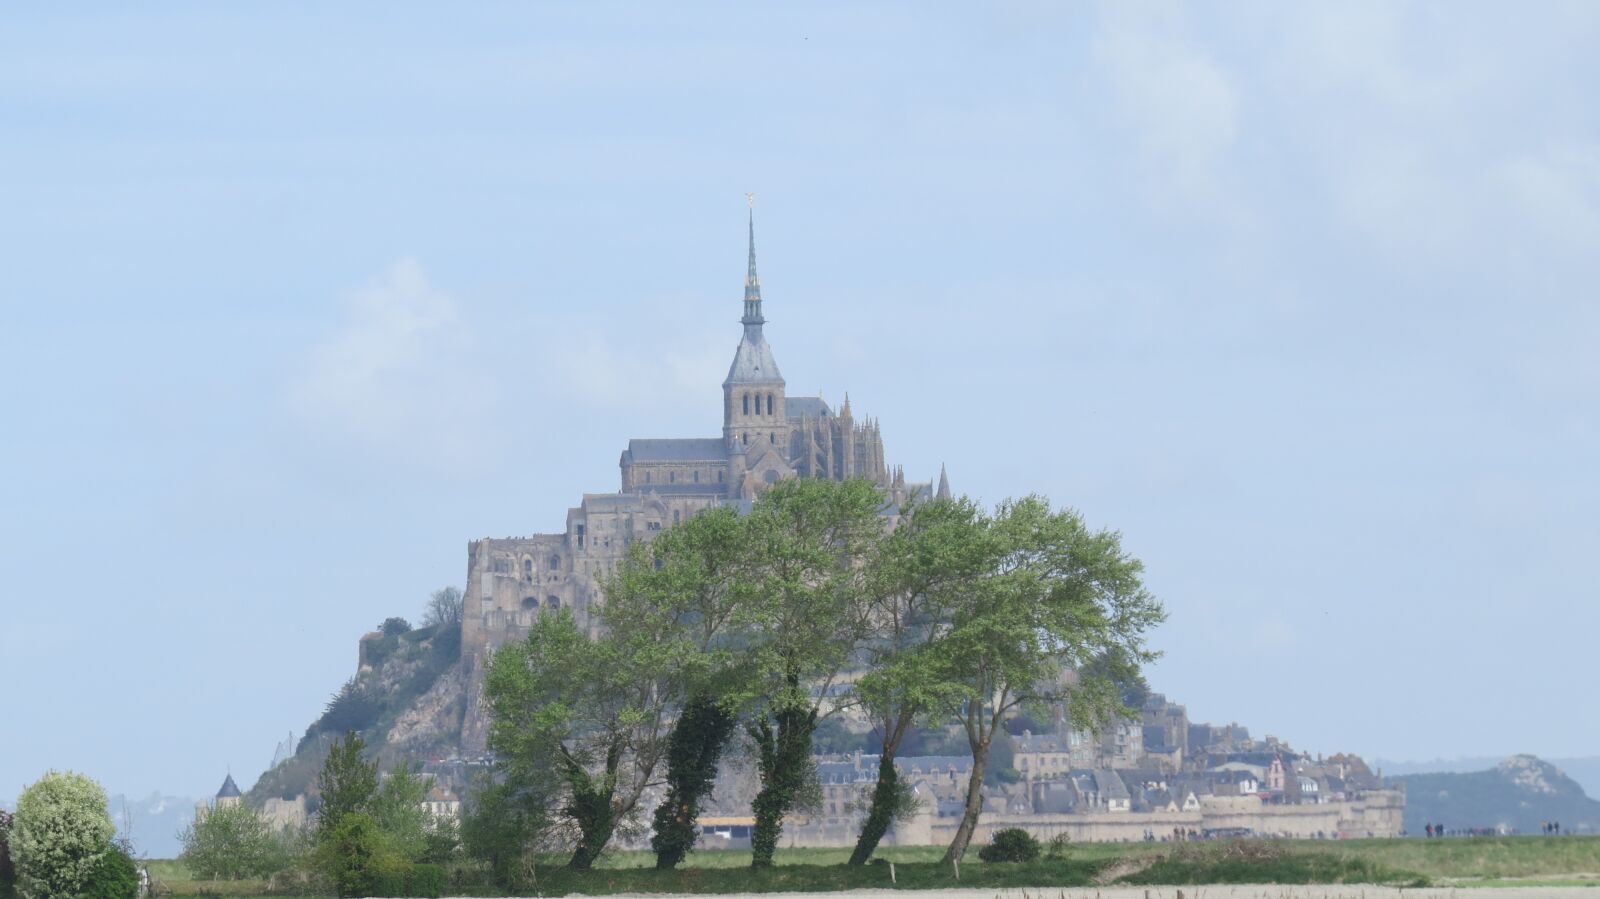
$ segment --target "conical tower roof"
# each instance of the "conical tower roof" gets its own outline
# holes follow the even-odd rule
[[[217,799],[228,798],[239,798],[242,794],[229,772],[216,795]]]
[[[762,329],[765,319],[763,314],[759,279],[757,273],[753,226],[753,195],[749,195],[750,201],[748,268],[744,292],[744,314],[740,321],[744,326],[744,332],[723,387],[738,384],[759,384],[782,385],[784,382],[771,349],[764,337]]]

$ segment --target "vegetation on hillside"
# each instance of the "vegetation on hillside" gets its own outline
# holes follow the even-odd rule
[[[461,654],[461,591],[449,586],[433,593],[428,603],[422,627],[413,628],[405,619],[391,616],[361,640],[361,669],[330,697],[321,715],[307,727],[293,757],[262,775],[248,793],[249,803],[258,807],[270,797],[289,799],[306,793],[316,802],[315,781],[333,742],[348,731],[362,735],[372,752],[386,767],[431,752],[451,752],[457,748],[465,705],[461,696],[441,694],[443,677],[456,670]],[[390,737],[401,717],[416,710],[422,698],[431,694],[447,700],[439,714],[428,721],[429,731],[401,746],[390,746]]]

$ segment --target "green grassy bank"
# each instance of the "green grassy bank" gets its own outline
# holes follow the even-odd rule
[[[750,870],[748,851],[695,852],[687,867],[666,873],[653,870],[653,856],[643,851],[608,854],[594,871],[572,872],[561,868],[558,856],[538,872],[539,895],[643,893],[661,894],[951,888],[1070,887],[1109,883],[1144,884],[1267,883],[1362,883],[1479,885],[1600,883],[1600,837],[1512,837],[1433,840],[1271,841],[1173,846],[1161,844],[1080,844],[1071,846],[1063,857],[1022,864],[987,864],[970,855],[957,882],[951,868],[938,862],[943,847],[888,847],[879,853],[884,860],[894,862],[894,883],[887,864],[845,866],[848,849],[780,849],[773,869]],[[172,896],[289,895],[295,888],[255,881],[217,882],[191,880],[177,861],[150,862],[151,877]],[[451,894],[496,895],[482,870],[466,864],[452,870]]]

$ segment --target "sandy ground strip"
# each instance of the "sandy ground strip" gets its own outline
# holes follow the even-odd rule
[[[1245,884],[1239,885],[1100,887],[1016,889],[870,890],[805,893],[799,892],[737,894],[718,894],[704,899],[894,899],[1084,899],[1265,899],[1600,899],[1600,890],[1593,887],[1455,887],[1399,888],[1355,884],[1339,885],[1290,885]],[[660,899],[690,899],[695,894],[620,894],[614,898],[656,895]]]

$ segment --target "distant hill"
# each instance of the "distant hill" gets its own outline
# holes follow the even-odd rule
[[[1408,774],[1385,779],[1404,784],[1407,794],[1404,822],[1408,833],[1421,834],[1426,823],[1442,823],[1449,829],[1509,827],[1524,833],[1538,834],[1544,821],[1559,821],[1564,832],[1600,833],[1600,802],[1588,797],[1580,785],[1556,766],[1529,754],[1507,758],[1491,769],[1471,772]]]
[[[1451,773],[1476,772],[1495,767],[1502,760],[1498,757],[1469,757],[1450,759],[1436,759],[1429,761],[1398,761],[1379,757],[1372,763],[1387,776],[1394,776],[1429,773]],[[1551,758],[1545,760],[1557,767],[1582,786],[1586,794],[1591,797],[1600,797],[1600,756],[1576,758]]]
[[[196,802],[193,798],[169,796],[153,793],[144,798],[130,798],[119,794],[110,797],[108,808],[120,836],[130,839],[137,854],[149,858],[175,858],[182,848],[178,833],[193,821]]]

